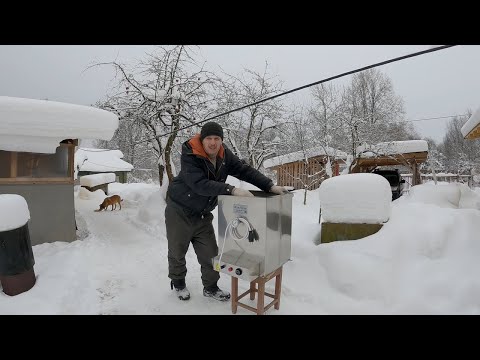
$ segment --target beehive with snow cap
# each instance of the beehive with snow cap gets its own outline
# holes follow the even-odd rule
[[[326,180],[321,184],[319,191],[322,222],[321,238],[316,240],[316,244],[340,240],[355,240],[376,233],[389,218],[391,213],[391,204],[392,194],[389,182],[380,175],[368,173],[351,174],[334,177]]]
[[[8,295],[13,296],[29,290],[35,285],[34,259],[28,226],[28,222],[30,218],[30,214],[27,203],[22,196],[15,194],[0,194],[0,281],[4,293]]]
[[[27,201],[32,218],[29,224],[32,245],[58,241],[69,242],[76,240],[76,230],[74,192],[74,153],[79,139],[95,139],[110,140],[118,126],[118,118],[114,113],[88,106],[51,101],[0,96],[0,193],[21,195]]]

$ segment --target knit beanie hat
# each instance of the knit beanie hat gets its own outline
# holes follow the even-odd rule
[[[213,135],[218,136],[223,140],[223,131],[222,126],[215,122],[208,122],[203,125],[201,130],[200,137],[200,138],[202,142],[205,137]]]

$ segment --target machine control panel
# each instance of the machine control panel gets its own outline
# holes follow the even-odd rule
[[[234,250],[230,250],[222,255],[219,264],[219,256],[217,255],[214,259],[214,268],[215,270],[250,282],[260,275],[261,258],[253,255]]]

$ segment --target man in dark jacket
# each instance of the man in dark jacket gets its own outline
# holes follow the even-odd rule
[[[212,223],[213,219],[211,212],[217,205],[218,195],[253,196],[251,192],[225,183],[228,174],[250,183],[265,191],[280,194],[286,192],[285,188],[278,186],[274,186],[272,181],[257,170],[243,162],[223,144],[223,128],[215,122],[209,122],[203,125],[201,133],[182,144],[181,170],[169,186],[167,193],[167,205],[165,211],[165,218],[168,246],[169,277],[171,281],[171,289],[175,288],[178,299],[187,300],[191,297],[185,282],[187,270],[185,257],[190,243],[192,243],[201,269],[204,296],[211,297],[218,300],[225,301],[230,298],[230,294],[226,291],[221,290],[217,285],[220,275],[213,267],[212,259],[218,254],[218,248]]]

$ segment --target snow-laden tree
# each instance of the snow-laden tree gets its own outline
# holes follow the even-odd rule
[[[344,134],[346,142],[343,147],[355,157],[357,147],[362,144],[374,144],[380,142],[407,140],[405,135],[397,133],[399,128],[407,128],[408,125],[403,121],[404,112],[402,99],[394,92],[393,85],[390,79],[384,74],[377,69],[370,69],[353,75],[351,83],[348,87],[344,88],[342,95],[342,109],[340,112],[344,129]]]
[[[345,129],[347,128],[345,122],[345,115],[343,112],[345,108],[339,88],[331,84],[320,84],[312,88],[312,92],[313,102],[310,107],[308,113],[310,128],[312,132],[311,140],[309,146],[322,148],[327,157],[326,168],[326,172],[327,176],[331,177],[333,172],[332,166],[338,159],[339,150],[344,150],[349,148],[346,141]]]
[[[129,181],[146,181],[152,178],[152,171],[157,165],[156,157],[151,150],[151,145],[144,140],[147,135],[144,128],[140,122],[138,122],[131,112],[125,111],[122,117],[119,118],[119,125],[110,141],[99,140],[96,144],[97,148],[116,149],[120,149],[124,155],[123,159],[134,166],[128,177]],[[95,105],[100,108],[111,109],[106,103],[99,102]]]
[[[120,150],[130,153],[124,150],[141,143],[146,143],[149,151],[156,160],[160,185],[163,185],[165,173],[170,181],[176,173],[172,163],[172,152],[176,144],[190,136],[193,130],[179,130],[187,125],[195,124],[196,119],[206,118],[213,113],[212,107],[214,99],[212,87],[216,80],[215,75],[203,69],[204,64],[199,64],[195,59],[193,49],[182,45],[170,47],[157,47],[153,54],[147,54],[146,59],[133,66],[128,66],[115,61],[107,64],[115,68],[116,74],[111,92],[101,106],[117,113],[127,132],[131,130],[136,134],[120,138],[120,132],[117,133]],[[130,137],[141,138],[136,141]],[[141,152],[140,156],[145,156],[145,152]]]
[[[338,144],[342,142],[344,135],[342,119],[342,99],[339,93],[339,89],[331,83],[327,84],[320,84],[313,87],[311,93],[313,98],[313,102],[309,109],[308,113],[310,126],[312,133],[312,145],[317,146],[330,147],[334,144]]]
[[[312,131],[316,124],[316,120],[310,109],[306,109],[302,106],[294,106],[291,110],[288,119],[288,123],[285,127],[290,141],[295,144],[290,148],[297,148],[302,155],[301,159],[299,160],[301,165],[297,167],[299,173],[293,174],[286,174],[295,178],[296,182],[301,184],[304,191],[304,206],[307,202],[307,191],[317,188],[319,183],[332,175],[331,163],[329,157],[329,148],[330,136],[327,131],[324,133],[325,137],[321,139],[317,138],[316,133]],[[326,154],[327,161],[324,164],[324,158],[319,158],[315,155],[322,153]]]
[[[448,121],[446,133],[444,137],[442,145],[440,147],[446,159],[445,160],[446,171],[461,174],[471,174],[472,169],[480,167],[480,140],[465,140],[461,132],[462,127],[470,117],[472,113],[469,109],[466,116],[457,116]]]
[[[419,139],[420,137],[415,131],[412,124],[404,121],[403,101],[394,91],[392,81],[377,69],[372,69],[353,75],[350,84],[340,87],[333,84],[321,84],[314,87],[312,92],[313,98],[310,114],[313,118],[312,129],[315,134],[314,143],[327,147],[332,147],[346,152],[353,159],[358,156],[357,149],[360,145],[371,145],[384,142]]]
[[[279,130],[283,121],[285,107],[280,99],[273,99],[254,105],[219,118],[219,122],[223,125],[225,136],[224,140],[236,155],[247,162],[253,167],[257,169],[261,168],[264,160],[277,151]],[[282,82],[269,73],[267,62],[262,73],[247,69],[237,76],[225,74],[222,85],[218,87],[218,108],[225,111],[251,104],[282,92]]]
[[[427,137],[422,140],[427,141],[428,145],[428,154],[427,161],[420,165],[420,169],[424,172],[432,172],[433,174],[445,171],[445,163],[446,159],[444,155],[437,144],[434,139]]]

